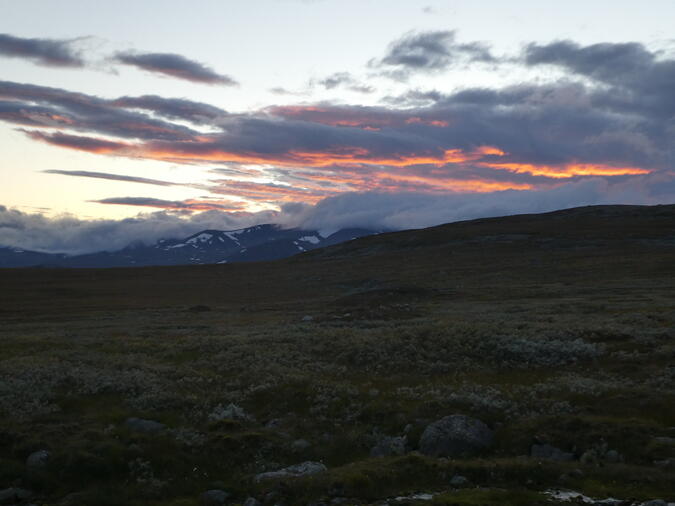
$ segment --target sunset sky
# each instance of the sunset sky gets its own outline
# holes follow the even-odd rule
[[[266,222],[329,229],[347,226],[398,228],[427,226],[460,219],[605,203],[648,204],[675,203],[675,6],[674,0],[565,2],[316,0],[174,1],[0,0],[0,244],[46,250],[87,251],[92,237],[107,237],[110,250],[137,239],[150,241],[209,228],[232,228]]]

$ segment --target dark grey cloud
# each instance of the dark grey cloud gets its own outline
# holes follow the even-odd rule
[[[7,34],[0,34],[0,55],[8,57],[22,58],[30,60],[38,64],[57,67],[81,67],[85,65],[78,51],[73,48],[73,43],[79,39],[64,40],[32,38],[23,38],[14,36]]]
[[[613,204],[667,204],[675,202],[675,186],[672,179],[664,181],[663,176],[637,176],[616,183],[600,178],[572,182],[549,189],[529,191],[506,191],[477,194],[457,194],[435,195],[415,193],[382,193],[372,192],[348,193],[325,199],[314,205],[291,203],[283,205],[280,211],[266,211],[258,213],[230,212],[211,210],[196,214],[185,214],[178,212],[190,204],[158,199],[134,198],[105,199],[113,203],[174,208],[177,212],[164,211],[140,214],[134,218],[119,220],[84,220],[69,216],[50,218],[0,206],[0,245],[50,252],[83,253],[105,250],[118,250],[133,242],[153,243],[162,238],[183,238],[204,229],[228,230],[264,223],[277,223],[284,226],[331,231],[346,227],[367,227],[393,230],[424,227],[460,220],[525,213],[535,213],[586,205]]]
[[[155,118],[135,111],[136,108],[143,108],[168,117],[180,115],[192,117],[196,121],[201,116],[205,115],[215,117],[219,110],[214,107],[203,104],[175,99],[152,100],[145,97],[138,97],[138,101],[134,102],[134,97],[123,97],[119,102],[106,100],[93,96],[61,89],[6,81],[0,82],[0,112],[0,119],[24,126],[51,127],[59,126],[65,128],[126,138],[146,139],[183,140],[192,138],[198,132],[185,126]]]
[[[474,194],[429,195],[417,193],[349,193],[325,199],[314,206],[305,206],[290,217],[290,224],[311,229],[335,230],[354,226],[395,230],[433,226],[444,223],[479,218],[528,213],[538,213],[579,206],[609,204],[668,204],[675,201],[675,186],[664,193],[659,193],[660,181],[642,177],[613,184],[598,178],[590,180],[574,182],[550,189],[530,191],[517,191],[513,190]]]
[[[51,169],[42,171],[43,173],[80,177],[84,177],[117,181],[125,182],[129,182],[161,186],[181,186],[181,184],[172,182],[147,178],[141,177],[122,175],[90,171],[74,170],[63,170]]]
[[[219,74],[207,66],[178,54],[170,53],[138,53],[124,52],[115,54],[114,60],[120,63],[133,66],[146,71],[198,83],[233,86],[239,84],[231,77],[223,74]]]
[[[121,97],[112,101],[112,105],[125,108],[146,110],[169,119],[185,120],[199,124],[209,123],[214,120],[227,116],[227,111],[208,104],[180,98],[167,98],[155,95],[145,95],[136,97],[128,96]]]
[[[263,202],[262,194],[287,188],[289,197],[303,193],[290,191],[294,185],[305,185],[312,199],[340,191],[385,189],[391,192],[403,189],[427,192],[453,189],[445,181],[504,183],[542,187],[558,184],[565,178],[576,180],[602,175],[618,180],[624,176],[648,171],[670,175],[675,159],[670,86],[665,86],[673,61],[655,53],[646,56],[634,48],[618,53],[646,64],[641,81],[620,69],[631,65],[618,63],[616,72],[603,71],[598,78],[575,79],[588,65],[573,66],[570,55],[585,54],[585,47],[566,45],[565,58],[538,55],[531,65],[556,64],[568,74],[560,81],[490,88],[469,88],[454,92],[412,90],[400,97],[389,97],[384,105],[372,107],[319,103],[271,107],[250,113],[230,114],[197,102],[149,96],[108,100],[64,90],[0,81],[0,119],[34,129],[27,132],[32,138],[55,145],[103,154],[226,167],[238,163],[236,177],[244,177],[242,168],[264,165],[276,168],[280,188],[240,188],[241,192]],[[181,124],[189,117],[196,129]]]
[[[198,199],[193,199],[182,201],[175,201],[146,197],[115,197],[89,201],[94,203],[158,208],[168,210],[203,211],[211,211],[216,210],[228,212],[236,211],[242,208],[242,204],[225,201],[224,200],[218,201]]]
[[[357,80],[348,72],[338,72],[321,79],[317,80],[316,83],[328,90],[339,88],[343,88],[361,93],[371,93],[375,91],[373,87],[362,83]]]
[[[107,250],[112,251],[119,250],[134,242],[152,244],[162,238],[183,238],[205,229],[231,230],[274,221],[278,213],[273,211],[264,211],[259,213],[229,212],[214,210],[191,214],[187,214],[176,211],[160,211],[140,214],[136,217],[119,220],[103,219],[89,220],[67,215],[49,217],[36,213],[27,213],[0,205],[0,245],[18,247],[30,250],[76,254]]]
[[[583,46],[568,40],[563,40],[544,45],[531,44],[526,47],[523,60],[526,64],[532,66],[545,64],[557,66],[572,74],[581,75],[611,87],[609,91],[599,90],[593,99],[600,105],[630,112],[641,112],[648,110],[650,114],[657,115],[670,120],[675,114],[675,59],[647,49],[642,43],[601,43]]]
[[[466,62],[491,62],[496,61],[487,45],[478,42],[464,43],[457,43],[455,31],[431,31],[422,33],[412,32],[391,43],[384,57],[379,60],[372,60],[369,65],[377,67],[390,68],[403,72],[444,70],[454,64]]]

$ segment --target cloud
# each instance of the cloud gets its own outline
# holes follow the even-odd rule
[[[72,46],[78,39],[64,40],[16,37],[8,34],[0,34],[0,55],[8,57],[23,58],[30,60],[38,64],[56,67],[83,67],[84,63],[79,53]]]
[[[233,86],[239,83],[229,76],[217,73],[208,67],[198,62],[189,59],[181,55],[172,53],[140,53],[122,52],[115,55],[114,60],[119,63],[133,66],[146,71],[198,83],[220,85]]]
[[[379,60],[371,60],[370,65],[374,67],[393,68],[405,74],[411,72],[431,72],[444,70],[456,63],[477,62],[491,62],[495,61],[488,46],[478,42],[457,44],[455,31],[429,31],[420,33],[410,32],[390,44],[384,57]]]
[[[271,222],[277,214],[274,210],[257,213],[226,212],[215,210],[186,215],[179,212],[161,211],[140,214],[136,217],[119,220],[100,219],[96,220],[88,220],[69,215],[50,217],[35,213],[27,213],[0,205],[0,244],[30,250],[76,254],[104,251],[115,251],[137,242],[152,244],[160,238],[184,238],[200,230],[211,229],[229,230],[251,226],[255,224]]]
[[[675,95],[672,91],[675,86],[675,60],[648,50],[642,43],[600,43],[586,46],[582,46],[572,41],[566,40],[543,45],[529,43],[524,52],[524,61],[528,66],[547,65],[555,65],[573,74],[585,76],[605,85],[611,86],[611,90],[598,90],[593,99],[598,105],[629,113],[647,113],[660,116],[670,121],[675,113]]]
[[[161,199],[145,197],[113,197],[104,199],[89,201],[94,203],[158,208],[166,210],[208,211],[217,210],[231,212],[239,211],[243,209],[243,204],[240,202],[236,202],[221,200],[216,201],[208,200],[191,199],[182,201],[172,201]]]
[[[199,124],[207,124],[219,118],[227,117],[227,112],[217,107],[205,103],[179,98],[167,98],[154,95],[145,95],[136,97],[126,96],[110,101],[111,105],[124,108],[146,110],[170,119],[184,120]]]
[[[358,81],[348,72],[338,72],[321,79],[317,80],[316,83],[328,90],[339,88],[345,88],[351,91],[362,93],[371,93],[375,91],[374,87],[363,84]]]
[[[264,223],[275,223],[285,226],[329,232],[348,227],[395,230],[433,226],[448,222],[485,217],[544,212],[577,206],[607,204],[666,204],[675,202],[675,184],[672,173],[669,179],[662,175],[636,176],[614,183],[602,178],[574,181],[551,189],[524,191],[512,190],[473,194],[428,194],[413,192],[350,192],[324,199],[313,205],[292,202],[282,205],[280,210],[254,213],[225,211],[212,207],[207,211],[194,214],[182,214],[181,210],[193,210],[200,206],[200,201],[169,201],[147,198],[127,198],[105,199],[111,204],[148,206],[174,210],[140,214],[136,217],[122,220],[84,220],[70,216],[46,217],[0,206],[0,245],[4,245],[39,251],[77,253],[120,249],[133,242],[153,243],[162,238],[182,238],[205,229],[229,230]],[[203,202],[205,208],[218,201]]]
[[[279,207],[292,202],[317,203],[322,199],[352,192],[446,194],[508,190],[542,191],[598,177],[613,183],[635,176],[663,176],[663,184],[672,179],[674,155],[671,72],[675,61],[636,44],[583,46],[568,42],[526,47],[520,62],[535,71],[542,65],[556,65],[564,74],[564,78],[489,88],[470,87],[458,91],[411,90],[397,97],[389,97],[377,107],[322,102],[277,106],[233,114],[201,102],[150,95],[107,99],[61,89],[0,81],[0,120],[17,125],[33,140],[52,145],[96,154],[207,167],[215,177],[201,188],[213,195],[244,199],[259,206]],[[340,72],[325,79],[328,86],[343,86],[353,77]],[[610,66],[601,70],[597,52],[607,56]],[[628,70],[640,67],[638,78]]]
[[[76,170],[61,170],[51,169],[42,171],[45,173],[80,177],[84,177],[102,179],[126,182],[130,182],[161,186],[179,186],[182,184],[159,180],[140,177],[88,171]]]
[[[154,107],[153,111],[168,116],[182,114],[186,116],[191,109],[193,119],[206,113],[217,114],[208,105],[194,102],[183,103],[181,99],[165,99],[161,101],[154,101],[145,97],[137,97],[139,102],[134,102],[134,97],[121,97],[120,102],[102,99],[94,96],[55,88],[5,81],[0,81],[0,120],[22,125],[43,128],[59,127],[64,129],[89,132],[102,135],[136,139],[190,139],[199,132],[183,125],[155,118],[136,111],[142,104],[146,110]]]

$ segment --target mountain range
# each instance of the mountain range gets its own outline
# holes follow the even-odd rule
[[[77,255],[68,255],[61,253],[46,253],[10,247],[0,247],[0,267],[50,267],[95,268],[198,264],[217,264],[273,260],[287,257],[310,250],[333,245],[353,239],[377,233],[377,231],[358,228],[341,229],[331,234],[323,234],[316,230],[284,229],[274,224],[265,224],[231,231],[204,230],[183,239],[162,239],[151,245],[135,242],[120,250],[110,252],[106,251]]]

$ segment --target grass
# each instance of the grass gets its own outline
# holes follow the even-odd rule
[[[517,217],[372,237],[278,262],[257,264],[78,271],[38,269],[0,271],[0,430],[0,487],[21,486],[33,490],[37,504],[195,506],[202,491],[224,487],[237,505],[251,495],[269,504],[302,505],[346,496],[347,504],[375,504],[421,492],[436,494],[428,504],[548,504],[547,488],[570,488],[596,498],[675,499],[668,459],[675,459],[675,448],[659,437],[675,437],[675,254],[672,248],[640,242],[672,234],[672,217],[623,216],[620,230],[611,217],[572,215]],[[478,417],[495,430],[495,446],[483,456],[463,459],[432,459],[416,453],[420,436],[427,424],[454,412]],[[253,476],[307,460],[323,461],[329,470],[312,477],[257,484]],[[370,458],[370,450],[381,437],[407,434],[409,448],[405,456]],[[527,456],[534,442],[546,442],[576,455],[574,462],[541,461]],[[124,425],[128,417],[152,419],[168,426],[161,434],[137,434]],[[42,448],[52,453],[48,467],[38,471],[25,468],[26,456]],[[242,408],[249,418],[214,421],[213,412],[232,403]],[[457,490],[449,484],[455,473],[469,478],[470,486]],[[618,463],[602,458],[609,449],[622,455]],[[490,238],[521,233],[524,238],[508,242]],[[195,314],[190,306],[208,305],[212,310]],[[292,444],[300,438],[310,443],[302,450]],[[587,451],[596,457],[579,461]]]

